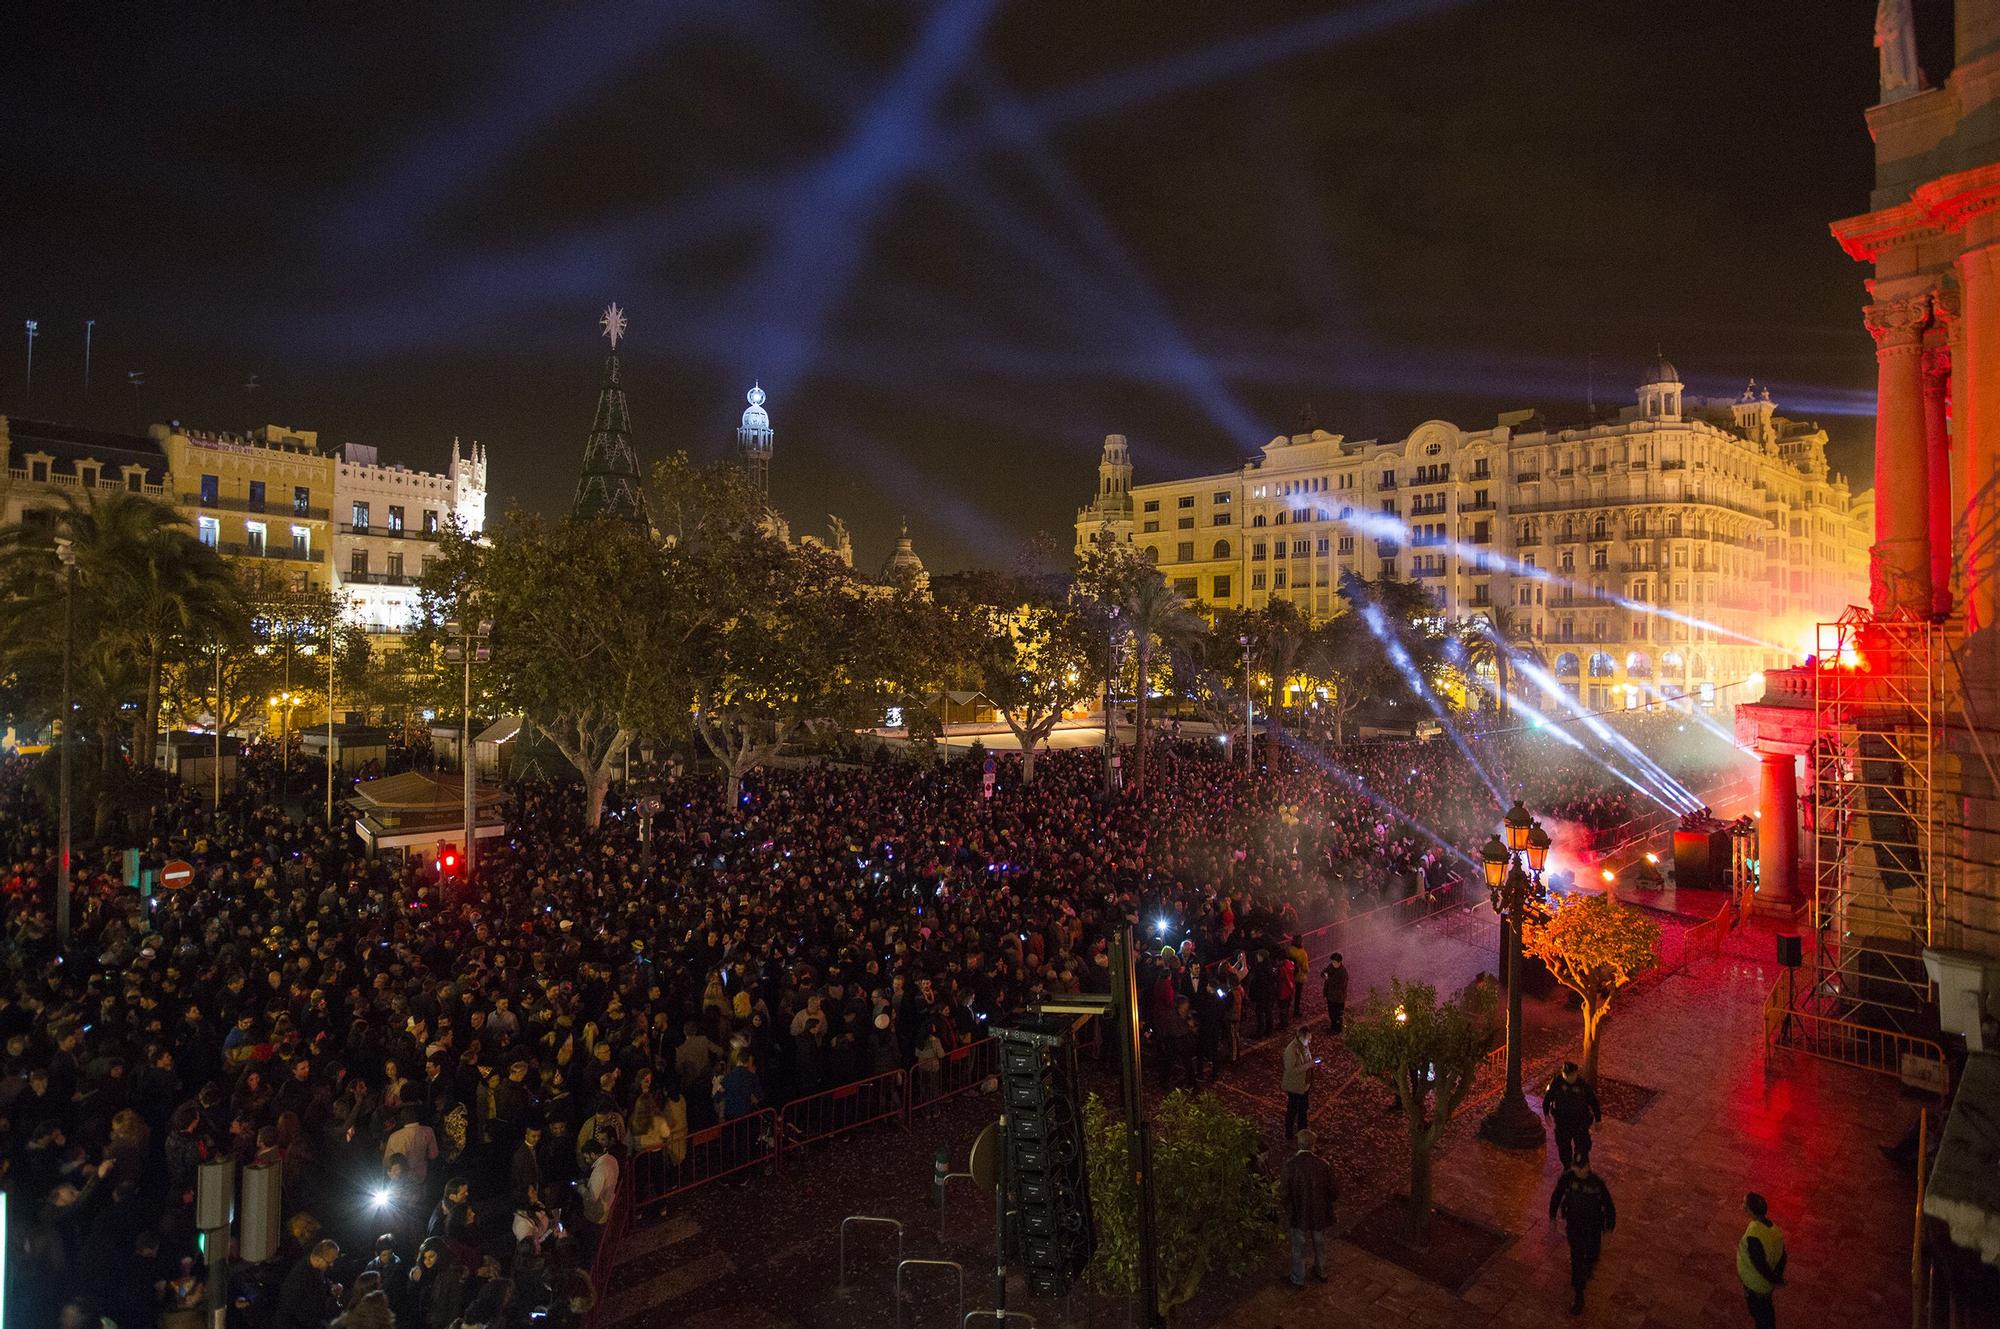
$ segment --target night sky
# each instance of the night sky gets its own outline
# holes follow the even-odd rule
[[[598,311],[614,298],[630,313],[626,372],[641,457],[724,454],[753,378],[767,389],[777,437],[773,497],[800,531],[842,514],[869,569],[887,555],[901,513],[933,569],[1009,562],[1037,530],[1066,541],[1106,431],[1129,434],[1140,480],[1228,466],[1302,417],[1351,437],[1396,436],[1431,416],[1484,427],[1498,410],[1536,404],[1558,419],[1629,393],[1657,343],[1701,394],[1769,382],[1783,412],[1825,422],[1840,466],[1866,484],[1874,360],[1859,318],[1863,272],[1827,235],[1827,221],[1866,210],[1872,170],[1862,109],[1876,98],[1871,0],[1349,1],[1336,5],[726,3],[420,6],[351,19],[340,6],[184,6],[172,19],[110,5],[43,7],[0,44],[8,112],[0,245],[0,409],[120,429],[170,417],[213,429],[277,421],[439,470],[454,434],[489,445],[495,499],[550,511],[567,507],[601,369]],[[1948,63],[1948,0],[1916,0],[1932,78]],[[23,404],[24,318],[40,319],[32,410]],[[92,392],[81,387],[84,319],[96,319]]]

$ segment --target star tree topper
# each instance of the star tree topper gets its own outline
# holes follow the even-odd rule
[[[623,310],[614,302],[607,306],[599,321],[614,350],[627,329],[627,320]]]

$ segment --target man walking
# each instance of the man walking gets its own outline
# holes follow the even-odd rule
[[[1284,1163],[1279,1183],[1279,1197],[1291,1244],[1290,1281],[1295,1288],[1305,1286],[1305,1254],[1310,1244],[1315,1279],[1326,1282],[1323,1235],[1333,1225],[1338,1186],[1331,1167],[1315,1153],[1316,1135],[1311,1129],[1300,1129],[1296,1136],[1296,1152]]]
[[[1571,1279],[1574,1297],[1570,1312],[1574,1316],[1583,1313],[1584,1290],[1600,1254],[1602,1235],[1615,1228],[1615,1206],[1608,1188],[1591,1170],[1587,1152],[1577,1152],[1558,1181],[1549,1204],[1549,1217],[1553,1221],[1560,1211],[1564,1222],[1570,1253]]]
[[[1737,1272],[1745,1291],[1746,1301],[1754,1329],[1775,1329],[1773,1290],[1785,1284],[1784,1273],[1788,1258],[1783,1231],[1770,1221],[1765,1197],[1753,1192],[1746,1195],[1744,1205],[1749,1222],[1737,1248]]]
[[[1553,1119],[1558,1156],[1566,1169],[1576,1157],[1588,1155],[1591,1149],[1591,1127],[1602,1118],[1601,1105],[1594,1089],[1587,1080],[1583,1079],[1575,1062],[1565,1062],[1559,1073],[1552,1078],[1543,1096],[1543,1113]]]
[[[1337,1035],[1343,1031],[1344,1011],[1347,1000],[1350,976],[1344,965],[1342,953],[1334,952],[1323,972],[1323,984],[1322,993],[1328,1016],[1331,1032]]]
[[[1310,1031],[1298,1026],[1285,1046],[1282,1057],[1282,1086],[1287,1098],[1284,1131],[1286,1138],[1291,1139],[1308,1124],[1308,1096],[1317,1063],[1310,1050]]]

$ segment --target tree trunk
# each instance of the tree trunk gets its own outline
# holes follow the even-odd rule
[[[1022,782],[1024,787],[1032,785],[1035,773],[1036,750],[1032,741],[1024,738],[1022,742]]]
[[[584,826],[588,829],[596,829],[601,823],[604,804],[611,778],[608,758],[593,767],[584,777],[586,800],[584,811]]]
[[[1410,1142],[1410,1187],[1405,1220],[1405,1241],[1412,1249],[1423,1250],[1428,1248],[1431,1227],[1433,1146],[1426,1131],[1413,1131]]]
[[[1142,792],[1145,786],[1147,769],[1149,703],[1149,677],[1151,657],[1150,634],[1141,633],[1136,652],[1138,674],[1135,717],[1136,731],[1134,742],[1134,789]]]
[[[1504,722],[1509,714],[1509,676],[1504,643],[1500,643],[1495,654],[1496,674],[1499,691],[1496,706],[1498,719]]]
[[[1581,1074],[1583,1079],[1595,1088],[1598,1078],[1598,1058],[1602,1020],[1606,1009],[1595,1005],[1586,999],[1583,1004],[1583,1046],[1581,1056]]]

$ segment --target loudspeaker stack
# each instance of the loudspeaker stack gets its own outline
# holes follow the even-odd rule
[[[1014,1197],[1011,1242],[1023,1261],[1028,1289],[1037,1296],[1062,1296],[1087,1265],[1094,1250],[1080,1090],[1074,1044],[1065,1021],[1051,1020],[997,1030],[1001,1054],[1001,1090],[1005,1107],[1009,1177]]]

